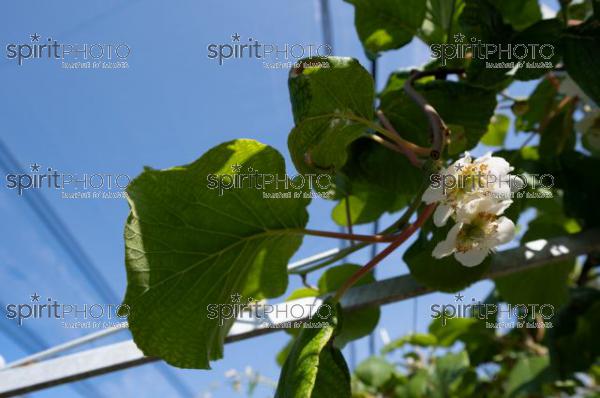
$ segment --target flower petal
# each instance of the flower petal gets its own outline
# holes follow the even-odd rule
[[[488,249],[480,248],[475,249],[464,252],[458,252],[454,253],[455,258],[463,265],[467,267],[473,267],[478,265],[482,263],[489,253]]]
[[[454,252],[456,244],[456,239],[462,225],[461,223],[457,223],[450,229],[446,238],[446,239],[438,243],[434,249],[432,253],[433,257],[438,258],[446,257]]]
[[[494,237],[495,242],[495,246],[503,244],[509,242],[514,238],[515,234],[516,228],[512,220],[508,218],[503,216],[497,220],[497,229],[496,233]]]
[[[445,225],[448,219],[452,214],[454,209],[450,206],[445,204],[440,204],[436,209],[433,216],[434,222],[436,226],[440,227]]]
[[[495,156],[491,156],[486,162],[488,166],[490,173],[494,174],[498,176],[504,176],[514,169],[510,165],[504,158]]]
[[[480,212],[489,212],[489,209],[494,206],[496,202],[493,198],[487,197],[479,197],[476,195],[469,195],[468,197],[470,200],[462,202],[459,206],[457,210],[457,219],[463,222],[467,222],[473,219],[474,216]]]
[[[431,186],[427,188],[422,197],[423,202],[430,204],[432,203],[441,201],[444,197],[443,190],[441,187],[437,188]]]
[[[493,214],[498,215],[502,214],[513,202],[513,201],[509,199],[510,200],[504,200],[497,202],[493,204],[489,207],[488,211]]]

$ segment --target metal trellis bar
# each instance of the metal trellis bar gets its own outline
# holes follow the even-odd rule
[[[160,360],[144,356],[132,340],[121,342],[15,368],[0,370],[0,397],[7,397],[39,390],[46,388]],[[528,242],[517,248],[507,250],[493,255],[491,267],[482,279],[493,278],[541,266],[546,266],[595,251],[600,250],[600,229],[593,229],[576,234],[544,240]],[[403,300],[432,292],[432,289],[422,285],[409,274],[351,288],[342,300],[342,305],[350,311],[371,306],[377,306]],[[226,340],[227,343],[247,339],[280,330],[280,326],[288,322],[300,320],[288,316],[288,311],[283,311],[283,306],[296,304],[307,304],[306,300],[315,300],[317,305],[322,299],[306,298],[276,305],[268,325],[262,321],[245,315],[234,324]],[[276,311],[280,305],[282,311]]]

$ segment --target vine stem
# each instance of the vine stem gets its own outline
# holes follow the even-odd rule
[[[334,301],[338,302],[348,289],[349,289],[376,266],[410,237],[414,232],[418,230],[431,215],[436,207],[436,204],[431,204],[425,207],[425,208],[416,221],[405,229],[395,238],[393,242],[389,245],[364,266],[355,272],[337,291],[334,297]]]
[[[419,79],[428,76],[434,76],[437,78],[444,77],[450,74],[460,74],[464,73],[464,69],[438,69],[422,71],[413,70],[409,78],[405,81],[404,88],[406,93],[421,109],[427,118],[432,131],[433,139],[430,155],[434,160],[439,159],[442,153],[445,144],[446,136],[449,130],[439,114],[432,105],[428,103],[426,99],[414,88],[414,82]]]
[[[402,146],[398,145],[397,151],[405,155],[408,159],[415,167],[420,168],[423,166],[423,161],[417,157],[417,153],[407,146]],[[377,110],[376,114],[384,128],[385,128],[393,133],[398,137],[402,139],[399,133],[395,129],[391,123],[384,114],[382,110]]]
[[[379,243],[384,242],[391,242],[395,240],[397,236],[379,235],[364,235],[348,233],[327,231],[316,230],[308,229],[304,229],[300,231],[307,235],[311,235],[316,236],[333,238],[347,240],[353,240],[361,242]]]

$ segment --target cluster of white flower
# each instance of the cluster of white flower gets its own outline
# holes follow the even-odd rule
[[[446,239],[438,244],[432,253],[435,258],[441,258],[452,254],[464,266],[471,267],[480,264],[495,247],[508,242],[513,239],[515,232],[515,224],[502,214],[512,203],[510,196],[511,188],[515,189],[515,179],[509,174],[513,169],[505,159],[493,156],[489,153],[475,160],[466,152],[465,156],[437,174],[435,179],[423,195],[423,201],[429,204],[438,202],[433,218],[436,226],[444,226],[450,217],[457,222],[449,231]]]

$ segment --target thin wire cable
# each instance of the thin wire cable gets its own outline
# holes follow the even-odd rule
[[[375,355],[375,337],[374,331],[369,334],[368,339],[369,355],[371,356]],[[377,59],[371,61],[371,74],[373,79],[375,91],[377,91]],[[376,256],[377,252],[377,244],[373,244],[371,247],[371,260]],[[379,225],[377,219],[373,224],[373,233],[376,234],[379,229]],[[374,108],[377,109],[377,100],[375,97],[374,104]],[[375,268],[372,272],[374,279],[376,275]]]
[[[40,194],[36,194],[33,192],[26,192],[21,196],[25,202],[33,211],[43,224],[55,238],[68,256],[79,270],[87,281],[107,304],[119,302],[116,295],[100,272],[71,232],[54,210],[48,201]],[[14,173],[25,174],[25,173],[6,144],[0,138],[0,166],[4,169],[6,173]]]
[[[332,24],[329,4],[329,0],[320,0],[320,14],[321,22],[323,37],[324,44],[329,45],[331,51],[333,48],[333,37]]]
[[[27,191],[22,197],[63,249],[87,281],[107,304],[120,302],[116,295],[90,258],[62,220],[53,209],[48,201],[40,194],[32,195]],[[6,173],[25,173],[6,144],[0,138],[0,167],[4,169]],[[157,368],[173,388],[184,397],[194,396],[193,392],[177,378],[173,370],[165,367]]]

